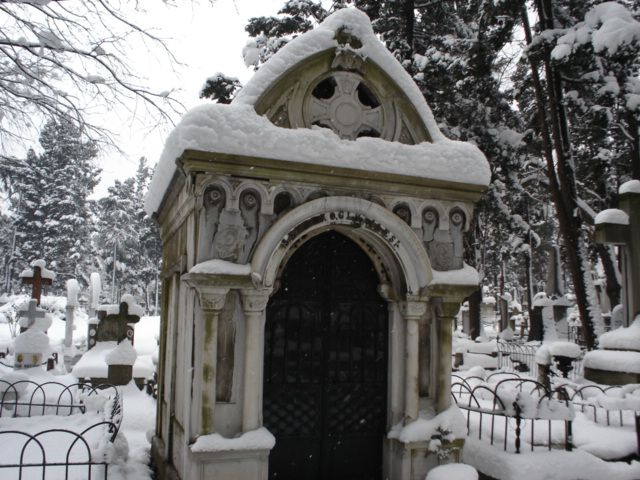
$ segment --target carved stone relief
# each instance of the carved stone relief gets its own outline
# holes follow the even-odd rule
[[[220,219],[220,215],[226,203],[226,196],[224,190],[217,186],[210,186],[205,191],[203,195],[203,208],[200,217],[200,228],[199,248],[198,250],[199,254],[198,261],[202,261],[214,257],[211,239],[215,237]]]
[[[408,206],[403,204],[400,204],[395,207],[394,206],[393,213],[394,213],[399,217],[406,223],[411,226],[411,212]]]
[[[239,205],[244,226],[247,233],[243,247],[243,251],[240,259],[240,263],[246,263],[250,257],[257,240],[259,231],[259,223],[261,202],[259,195],[255,192],[250,190],[243,192]]]
[[[448,216],[449,221],[443,224],[449,226],[448,230],[443,229],[441,223],[438,212],[435,208],[428,207],[423,211],[422,234],[422,239],[428,252],[432,267],[437,270],[443,271],[462,268],[463,264],[463,237],[465,222],[465,214],[458,208],[451,210]]]
[[[289,184],[285,191],[282,184],[258,184],[235,178],[218,178],[214,184],[204,190],[202,202],[203,207],[200,216],[200,245],[199,262],[215,258],[242,264],[250,262],[254,251],[264,233],[281,217],[294,208],[301,202],[305,203],[319,198],[335,196],[352,196],[369,200],[389,209],[415,230],[424,245],[434,269],[443,271],[461,268],[463,264],[463,234],[467,216],[461,207],[434,200],[425,206],[422,200],[411,197],[399,197],[391,195],[383,195],[372,197],[371,193],[346,189],[322,189],[312,184]],[[417,219],[412,217],[419,211]]]
[[[224,210],[221,215],[217,231],[213,239],[213,257],[234,263],[238,263],[244,249],[244,245],[249,233],[243,222],[242,218],[239,212],[235,212]]]
[[[452,269],[460,269],[463,265],[463,236],[465,221],[465,216],[461,211],[456,209],[451,212],[450,217],[450,227],[453,249],[452,265],[451,266]]]

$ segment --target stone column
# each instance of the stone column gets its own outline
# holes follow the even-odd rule
[[[419,404],[419,322],[426,312],[426,302],[415,299],[409,298],[405,301],[399,303],[401,313],[405,321],[405,396],[404,403],[405,407],[404,424],[410,423],[418,418]]]
[[[215,433],[214,422],[214,414],[216,398],[217,339],[218,321],[219,315],[224,305],[229,288],[203,285],[194,285],[198,293],[203,317],[203,327],[200,331],[201,338],[196,337],[197,349],[201,351],[202,365],[197,371],[200,377],[195,379],[196,384],[200,384],[201,392],[201,434]]]
[[[460,308],[460,303],[458,300],[454,301],[448,301],[441,298],[434,298],[433,302],[436,318],[436,323],[438,347],[438,367],[437,374],[436,407],[437,413],[444,411],[450,406],[451,398],[451,382],[452,340],[452,331],[454,320]]]
[[[245,317],[245,339],[244,360],[242,432],[254,430],[262,426],[263,359],[264,353],[264,334],[266,315],[266,309],[271,289],[242,289],[241,294],[242,304]]]

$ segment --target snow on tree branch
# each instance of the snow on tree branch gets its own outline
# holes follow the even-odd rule
[[[136,66],[131,57],[131,46],[137,42],[147,48],[149,52],[159,52],[174,64],[178,63],[162,38],[131,20],[130,12],[134,7],[118,0],[84,0],[86,1],[56,2],[33,1],[0,3],[0,16],[3,25],[0,31],[0,143],[23,142],[32,138],[44,119],[55,117],[75,124],[87,135],[97,140],[113,144],[113,138],[107,127],[91,119],[91,114],[123,107],[130,112],[147,116],[157,123],[170,122],[175,113],[182,111],[182,104],[171,95],[172,91],[155,91],[145,86],[145,81],[136,71]],[[135,11],[142,12],[142,4],[136,2]]]

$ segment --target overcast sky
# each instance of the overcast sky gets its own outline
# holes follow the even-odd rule
[[[198,97],[200,89],[207,77],[217,72],[222,72],[239,78],[243,84],[252,76],[252,70],[244,66],[241,52],[248,38],[244,28],[249,17],[265,15],[275,15],[285,0],[216,0],[212,5],[206,0],[193,4],[179,0],[180,8],[164,6],[160,1],[144,3],[147,13],[138,23],[153,27],[156,33],[165,38],[172,37],[167,43],[175,55],[185,65],[173,65],[176,72],[172,72],[172,67],[141,46],[131,51],[137,61],[133,64],[139,73],[148,78],[148,83],[157,91],[180,88],[176,96],[189,108],[202,102]],[[146,155],[150,164],[155,164],[160,156],[169,128],[150,130],[151,126],[145,119],[134,120],[124,112],[114,112],[112,118],[103,119],[119,135],[121,148],[126,152],[124,156],[112,151],[102,152],[99,161],[103,170],[101,183],[95,192],[98,197],[106,194],[107,187],[116,179],[123,179],[134,174],[139,158]]]

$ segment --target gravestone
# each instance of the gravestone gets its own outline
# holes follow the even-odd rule
[[[529,340],[567,340],[569,328],[567,321],[567,313],[572,304],[565,295],[565,289],[562,274],[560,251],[558,246],[552,246],[549,251],[545,292],[540,292],[535,295],[533,301],[533,317],[531,321]]]
[[[14,342],[14,350],[15,354],[14,365],[15,369],[29,368],[41,365],[48,354],[50,349],[48,336],[44,333],[41,327],[46,326],[47,329],[51,323],[44,310],[38,308],[36,299],[31,299],[26,309],[20,310],[20,314],[24,323],[23,330],[16,338]]]
[[[66,284],[67,288],[67,299],[65,319],[65,337],[64,344],[66,348],[70,348],[72,346],[74,323],[75,310],[78,305],[79,283],[74,279],[69,279]]]
[[[130,340],[125,338],[109,353],[107,354],[105,359],[108,367],[107,383],[114,385],[126,385],[132,380],[133,374],[133,366],[137,358],[137,354]]]
[[[97,308],[97,323],[88,325],[89,330],[88,334],[89,344],[89,348],[93,347],[97,342],[110,341],[120,342],[125,339],[129,339],[133,345],[134,339],[134,324],[137,323],[144,312],[140,306],[135,303],[135,301],[131,295],[123,295],[122,300],[119,305],[102,305]]]
[[[619,209],[610,209],[600,212],[595,219],[596,230],[595,238],[598,243],[619,246],[620,252],[622,284],[622,308],[624,316],[624,326],[599,336],[599,349],[588,352],[584,361],[585,378],[599,383],[610,384],[640,383],[640,180],[632,180],[622,185],[619,190]],[[612,315],[612,323],[620,324],[621,310],[616,306]]]
[[[53,281],[55,278],[55,273],[45,268],[46,264],[44,260],[36,260],[31,263],[32,269],[23,270],[20,275],[23,284],[32,285],[32,298],[36,300],[38,305],[40,304],[43,285],[44,286],[52,285]]]
[[[89,295],[89,308],[88,315],[90,318],[94,318],[96,314],[96,310],[100,303],[100,297],[102,289],[100,274],[96,272],[92,272],[90,276]]]
[[[620,249],[620,253],[622,284],[622,293],[621,300],[624,310],[624,325],[629,326],[634,318],[640,313],[640,180],[635,179],[627,182],[619,188],[619,209],[608,209],[601,212],[595,217],[595,238],[596,242],[607,245],[617,245]]]

